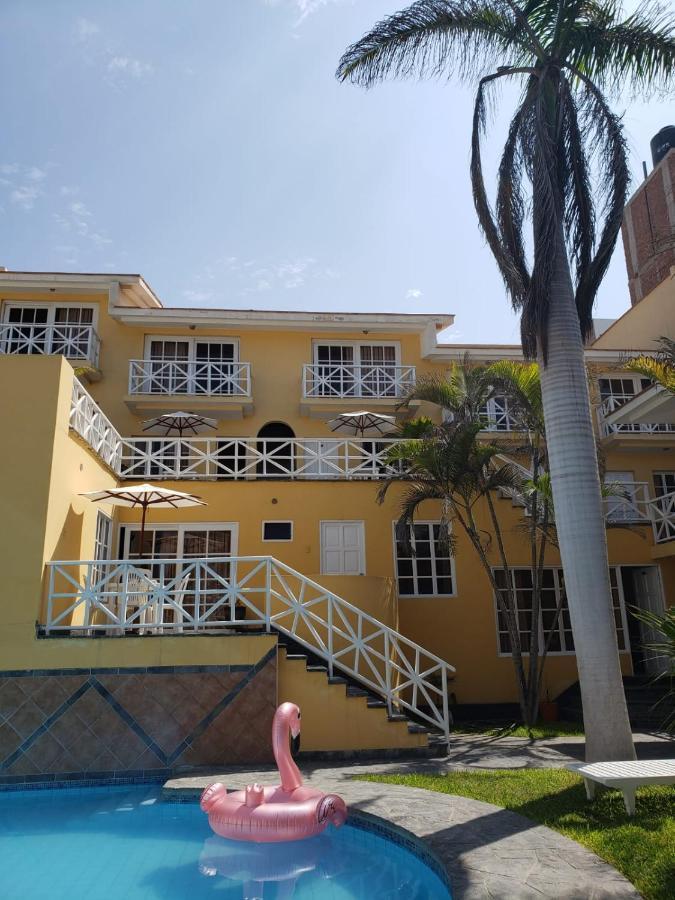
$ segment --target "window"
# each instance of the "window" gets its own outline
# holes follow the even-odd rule
[[[236,364],[238,353],[237,342],[232,339],[159,338],[151,337],[146,340],[146,359],[153,361],[150,392],[201,394],[235,394],[239,368]]]
[[[544,637],[552,628],[559,603],[561,603],[561,611],[551,639],[549,653],[574,653],[574,644],[570,617],[565,594],[563,569],[558,568],[545,568],[542,573],[541,617],[539,624],[539,648],[543,647]],[[529,651],[532,621],[533,586],[531,568],[513,568],[510,572],[517,608],[517,616],[523,653]],[[619,651],[628,650],[625,612],[622,588],[617,567],[610,567],[610,580],[613,610]],[[510,641],[505,617],[496,602],[495,598],[497,622],[498,645],[500,654],[510,654]],[[494,575],[501,592],[505,594],[506,574],[502,569],[494,569]]]
[[[112,518],[108,515],[99,510],[97,514],[94,544],[94,559],[98,562],[110,560],[112,555]],[[105,574],[105,565],[95,565],[93,568],[93,578],[95,582],[99,581]]]
[[[398,396],[397,371],[399,348],[397,344],[374,344],[354,342],[350,343],[316,343],[314,347],[315,377],[316,383],[311,391],[313,396],[358,397],[375,397]]]
[[[654,492],[656,497],[662,497],[668,494],[675,492],[675,471],[654,471],[653,476]]]
[[[293,523],[290,521],[265,521],[263,524],[263,534],[262,539],[266,542],[277,541],[282,542],[288,542],[293,540]]]
[[[650,379],[639,376],[624,376],[616,377],[609,376],[600,378],[598,382],[602,406],[601,410],[604,415],[608,415],[621,407],[642,391],[649,387],[652,383]],[[655,424],[639,422],[620,424],[611,426],[611,430],[615,432],[666,432],[675,431],[675,425],[665,424]]]
[[[634,480],[633,472],[613,471],[606,471],[604,477],[604,485],[611,485],[614,492],[605,498],[605,506],[607,513],[607,520],[611,522],[620,522],[640,521],[645,518],[638,505],[639,498],[638,493],[639,487]]]
[[[93,351],[92,342],[92,326],[94,322],[94,308],[73,305],[63,306],[12,305],[5,306],[2,346],[2,352],[13,354],[54,354],[76,359],[87,359]]]
[[[441,547],[440,536],[440,524],[436,522],[417,522],[410,528],[409,545],[398,537],[394,525],[394,538],[396,561],[396,572],[399,596],[417,597],[428,596],[453,596],[455,591],[454,559]]]

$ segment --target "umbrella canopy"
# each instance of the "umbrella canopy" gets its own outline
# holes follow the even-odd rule
[[[177,434],[180,438],[185,434],[195,435],[207,429],[215,429],[217,425],[217,420],[195,413],[178,411],[174,413],[167,413],[148,420],[143,423],[143,432],[150,431],[166,436]]]
[[[145,483],[141,484],[80,493],[94,502],[107,502],[113,505],[127,507],[140,507],[142,511],[140,542],[140,555],[142,559],[144,542],[146,516],[148,507],[171,508],[177,508],[207,505],[204,501],[192,494],[171,490]]]
[[[331,431],[345,433],[350,435],[363,437],[367,434],[374,436],[387,434],[396,428],[396,422],[395,417],[367,411],[359,411],[355,412],[344,412],[328,422]]]

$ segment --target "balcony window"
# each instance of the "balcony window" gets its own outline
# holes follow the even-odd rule
[[[250,392],[250,379],[249,364],[238,362],[238,345],[235,339],[208,339],[149,337],[146,341],[146,351],[144,360],[130,360],[130,394],[151,394],[227,396],[248,396]]]
[[[97,365],[98,339],[93,327],[94,319],[94,308],[72,305],[57,306],[51,305],[10,305],[5,307],[4,321],[0,330],[0,351],[7,354],[24,355],[61,355],[71,359],[83,359]]]
[[[603,416],[607,416],[627,403],[644,390],[650,387],[652,383],[648,378],[637,376],[622,376],[613,377],[601,377],[598,381],[601,403],[600,411]],[[675,431],[675,426],[668,424],[659,424],[638,422],[612,425],[607,427],[613,432],[626,433],[635,433],[646,432],[650,433],[669,432]]]
[[[404,367],[400,365],[400,349],[398,343],[336,342],[315,342],[313,351],[314,362],[304,368],[304,397],[341,398],[395,398],[403,396],[414,382],[414,367]]]

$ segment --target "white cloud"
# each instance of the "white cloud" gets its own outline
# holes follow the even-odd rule
[[[5,175],[9,175],[18,174],[21,168],[19,164],[15,163],[10,164],[0,164],[0,174]]]
[[[136,59],[125,56],[112,56],[108,62],[107,67],[108,72],[114,75],[127,75],[135,79],[139,79],[153,72],[153,67],[149,64]]]
[[[414,300],[418,299],[422,296],[423,292],[418,288],[409,288],[405,294],[406,299],[414,299]]]
[[[32,209],[36,200],[42,192],[34,185],[24,185],[14,189],[10,193],[10,201],[27,211]]]
[[[265,4],[269,6],[277,6],[282,3],[295,9],[298,16],[295,23],[296,26],[300,24],[313,14],[322,8],[332,4],[348,2],[346,0],[265,0]]]
[[[112,239],[95,228],[93,214],[83,201],[73,201],[68,204],[64,210],[53,214],[54,220],[64,232],[77,235],[99,247],[112,244]]]
[[[75,36],[78,41],[84,43],[88,41],[96,35],[100,33],[101,29],[97,24],[84,18],[78,18],[75,24]]]
[[[204,291],[191,289],[187,289],[182,292],[183,297],[189,305],[201,305],[208,302],[213,299],[213,293],[209,291]]]

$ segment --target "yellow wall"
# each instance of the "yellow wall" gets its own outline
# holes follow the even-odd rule
[[[405,722],[388,722],[387,709],[368,709],[365,697],[347,697],[344,684],[329,684],[325,672],[307,672],[305,662],[301,660],[287,660],[285,652],[280,650],[278,660],[278,698],[280,703],[289,700],[300,706],[302,715],[301,751],[375,750],[389,748],[410,748],[427,746],[426,734],[410,733]]]
[[[675,274],[670,276],[627,312],[594,342],[593,347],[599,349],[640,350],[654,351],[655,341],[661,336],[675,338]]]

